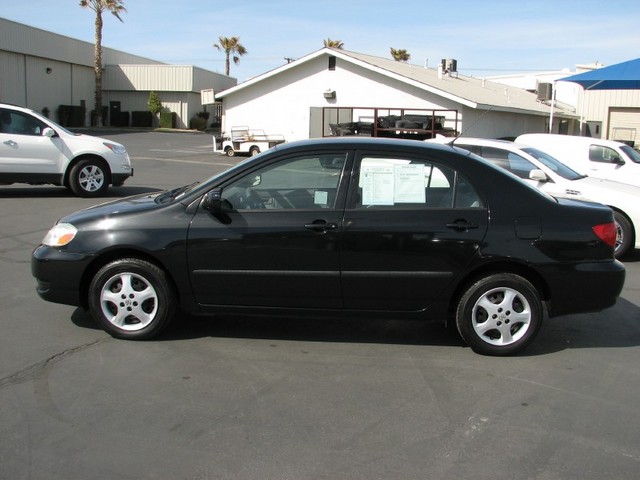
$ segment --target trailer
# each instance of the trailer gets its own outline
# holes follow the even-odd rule
[[[252,156],[273,147],[278,144],[285,143],[285,139],[283,135],[271,134],[267,134],[262,130],[251,129],[247,126],[237,126],[231,128],[229,133],[224,133],[222,137],[222,149],[228,157],[232,157],[238,154],[243,154]]]

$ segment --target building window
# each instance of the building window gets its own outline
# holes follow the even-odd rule
[[[328,61],[328,68],[330,71],[334,71],[336,68],[336,57],[334,56],[329,56]]]

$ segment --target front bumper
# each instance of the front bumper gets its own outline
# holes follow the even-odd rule
[[[69,253],[57,248],[40,245],[32,252],[31,268],[32,274],[37,281],[36,291],[41,298],[47,301],[76,306],[86,306],[87,302],[85,293],[89,286],[84,284],[84,275],[93,257],[89,255]]]

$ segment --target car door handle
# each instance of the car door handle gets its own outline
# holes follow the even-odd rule
[[[316,220],[316,221],[304,225],[305,228],[311,230],[323,233],[325,233],[330,230],[334,230],[338,228],[338,225],[335,223],[329,223],[325,221],[321,220]]]
[[[8,141],[4,141],[3,143],[9,146],[13,146],[12,147],[17,145],[17,143],[15,141],[11,140],[6,140]]]
[[[463,219],[458,219],[453,222],[447,223],[446,226],[448,228],[460,231],[465,231],[471,229],[475,229],[479,228],[479,225],[473,222],[470,222]]]

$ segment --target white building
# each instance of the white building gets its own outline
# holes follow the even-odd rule
[[[446,129],[472,136],[487,137],[514,137],[524,132],[547,132],[551,111],[549,102],[539,101],[536,94],[525,90],[475,78],[458,75],[455,61],[448,62],[449,71],[418,66],[389,59],[329,48],[324,48],[297,60],[216,94],[216,99],[223,104],[223,128],[228,131],[235,126],[244,125],[270,133],[284,135],[287,140],[336,135],[336,125],[357,124],[358,134],[388,135],[395,125],[385,124],[386,129],[381,128],[380,118],[437,117]],[[569,129],[567,124],[579,121],[574,112],[561,106],[554,111],[557,121],[556,132]],[[416,132],[406,128],[398,130],[400,135],[409,137]]]
[[[95,86],[93,44],[0,18],[0,101],[25,106],[37,111],[48,110],[52,119],[57,120],[56,113],[59,105],[86,106],[85,125],[89,122],[90,112],[94,107],[94,96]],[[169,65],[150,59],[103,47],[102,58],[104,68],[103,83],[103,106],[108,107],[109,121],[119,112],[148,111],[147,103],[150,91],[156,91],[166,109],[176,113],[176,128],[188,128],[190,119],[203,109],[200,99],[201,89],[224,90],[236,84],[236,79],[192,66]]]

